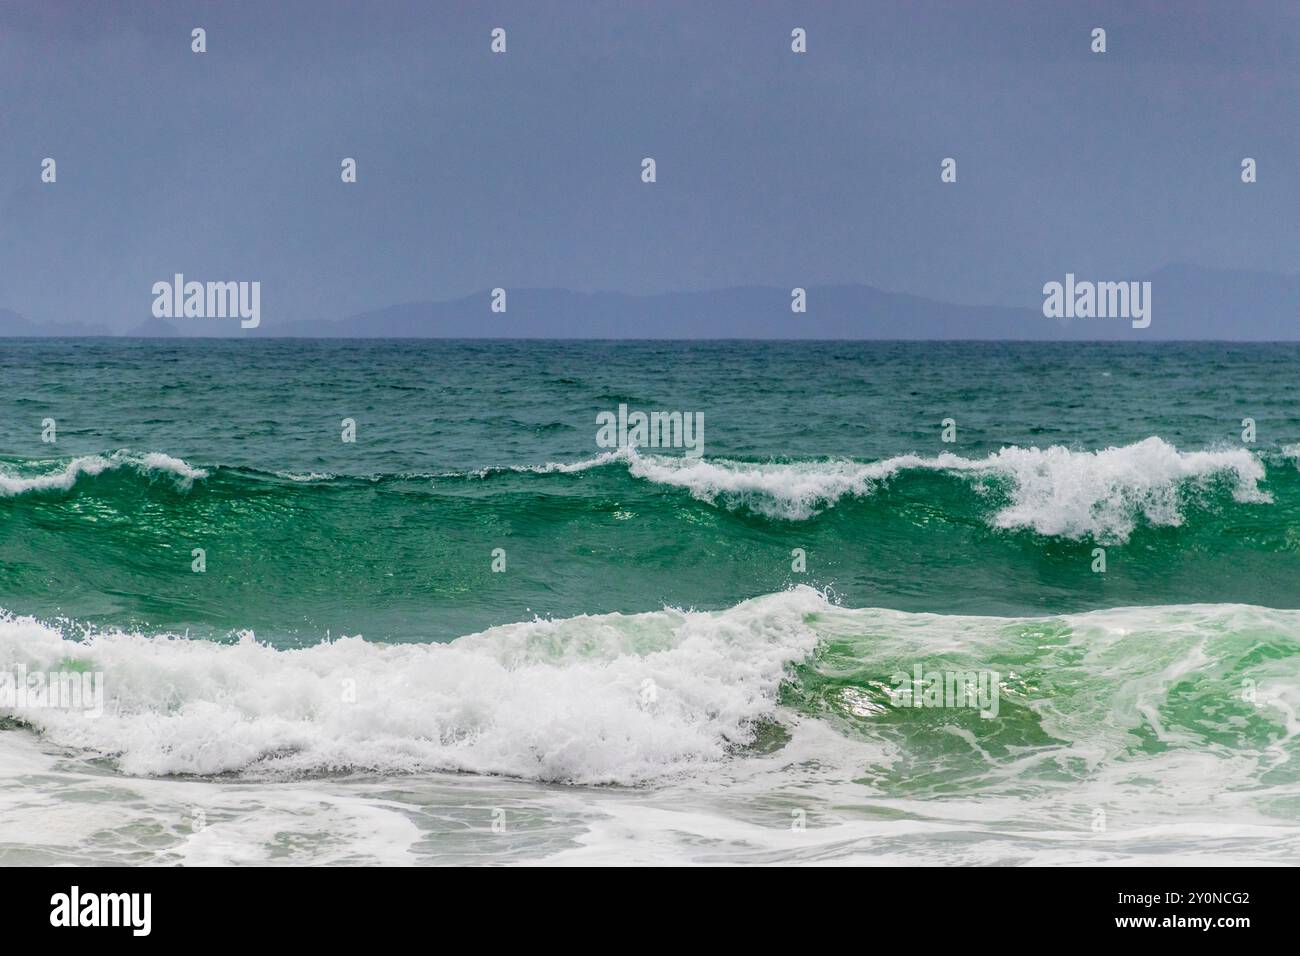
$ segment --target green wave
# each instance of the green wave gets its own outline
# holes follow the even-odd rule
[[[984,459],[902,457],[881,462],[803,460],[751,461],[612,455],[578,463],[491,469],[457,474],[341,476],[275,473],[124,452],[74,460],[0,461],[9,493],[0,495],[0,606],[26,613],[127,627],[162,627],[220,637],[251,627],[275,641],[313,643],[328,633],[363,633],[375,641],[440,640],[523,617],[648,610],[665,605],[718,609],[801,582],[828,588],[848,604],[951,613],[1030,614],[1131,605],[1239,602],[1281,608],[1300,605],[1300,474],[1291,458],[1242,451],[1180,452],[1152,439],[1106,453],[1012,450]],[[493,572],[495,550],[505,551],[505,571]],[[204,552],[205,570],[193,571],[196,548]]]

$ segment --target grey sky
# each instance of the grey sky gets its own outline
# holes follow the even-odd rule
[[[1300,5],[1293,2],[1068,3],[470,2],[6,2],[0,8],[0,304],[41,320],[88,320],[123,329],[149,318],[151,284],[180,272],[196,280],[261,280],[263,315],[333,318],[402,301],[449,298],[498,285],[637,292],[860,282],[962,303],[1038,304],[1042,282],[1072,273],[1125,280],[1174,262],[1295,274],[1300,256]],[[808,29],[808,55],[790,53],[790,29]],[[489,30],[508,29],[508,53],[489,53]],[[938,182],[942,157],[958,159],[958,183]],[[359,183],[340,183],[342,157],[358,159]],[[656,157],[659,182],[640,183],[641,157]],[[1259,161],[1259,183],[1240,183],[1242,157]],[[1109,52],[1091,54],[1088,32],[1107,28]],[[40,160],[58,160],[58,184],[40,183]],[[190,29],[207,29],[208,53],[190,53]]]

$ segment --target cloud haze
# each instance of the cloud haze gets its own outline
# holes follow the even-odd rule
[[[334,319],[406,301],[451,299],[496,286],[652,292],[859,283],[961,303],[1036,306],[1043,283],[1070,273],[1125,280],[1177,263],[1295,274],[1299,246],[1294,211],[1300,207],[1300,6],[1278,3],[1154,3],[678,3],[56,3],[18,0],[0,8],[0,304],[41,321],[97,321],[120,331],[149,319],[152,283],[178,273],[209,280],[260,280],[268,320]],[[1243,186],[1238,163],[1247,155],[1259,161],[1259,182]],[[489,53],[489,30],[507,28],[508,53]],[[958,159],[958,183],[939,183],[939,161]],[[790,53],[792,27],[808,29],[808,54]],[[1093,26],[1108,29],[1108,53],[1088,51]],[[656,157],[659,182],[640,183],[641,157]],[[358,183],[340,183],[341,158],[357,158]],[[190,28],[207,29],[208,53],[190,52]],[[57,158],[58,183],[40,183],[40,161]]]

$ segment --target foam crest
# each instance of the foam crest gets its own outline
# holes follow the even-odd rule
[[[1245,503],[1268,503],[1273,499],[1257,485],[1266,475],[1264,465],[1247,449],[1181,452],[1160,438],[1152,437],[1135,444],[1092,452],[1079,452],[1056,446],[1046,449],[1005,448],[989,458],[988,467],[1012,480],[1011,501],[992,519],[999,528],[1030,528],[1040,534],[1077,538],[1088,534],[1102,540],[1126,540],[1141,518],[1154,526],[1175,526],[1183,524],[1185,505],[1194,497],[1208,491],[1211,480],[1223,478],[1230,482],[1233,499]]]
[[[589,458],[573,462],[548,462],[538,465],[521,465],[489,466],[469,473],[468,477],[483,478],[497,474],[520,473],[544,475],[555,474],[575,474],[602,467],[617,462],[630,460],[635,454],[635,450],[626,448],[600,453]],[[437,477],[463,477],[460,473],[452,472]]]
[[[841,461],[778,463],[757,463],[664,456],[634,455],[629,457],[629,470],[632,475],[655,483],[687,489],[697,499],[734,508],[744,507],[766,516],[790,520],[808,519],[846,495],[869,495],[881,480],[906,467],[925,467],[926,460],[912,456],[869,464]]]
[[[0,618],[0,667],[48,672],[71,667],[103,674],[106,704],[98,718],[64,710],[31,708],[13,713],[61,745],[115,757],[121,770],[135,774],[303,773],[360,769],[387,772],[449,770],[581,783],[636,783],[717,761],[754,739],[755,723],[774,714],[779,686],[790,665],[809,656],[817,641],[804,616],[829,607],[822,594],[805,587],[710,613],[671,610],[633,615],[611,614],[505,625],[443,645],[378,645],[353,637],[298,650],[276,650],[247,636],[235,645],[109,632],[74,642],[32,618]]]
[[[91,477],[122,468],[130,468],[147,477],[166,476],[174,479],[178,487],[188,489],[194,480],[206,478],[209,474],[205,470],[193,467],[181,459],[157,452],[141,454],[125,451],[118,451],[108,455],[93,455],[77,457],[65,462],[49,461],[28,463],[28,467],[37,469],[36,473],[16,474],[0,470],[0,496],[14,496],[29,493],[70,490],[82,476]]]
[[[1226,477],[1235,501],[1265,504],[1273,499],[1257,485],[1267,475],[1263,464],[1247,449],[1182,452],[1156,436],[1134,444],[1097,451],[1079,451],[1056,445],[1045,449],[1008,447],[979,460],[946,453],[931,457],[905,455],[871,463],[841,461],[762,463],[635,455],[629,456],[629,471],[634,477],[687,490],[698,499],[786,520],[806,520],[847,496],[869,496],[888,480],[906,471],[946,472],[978,479],[977,491],[1006,501],[988,520],[999,528],[1028,528],[1040,534],[1076,538],[1088,535],[1104,540],[1126,540],[1141,519],[1156,526],[1181,525],[1188,501],[1209,491],[1214,480]]]

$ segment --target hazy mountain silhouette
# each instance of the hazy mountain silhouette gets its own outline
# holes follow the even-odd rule
[[[32,320],[12,310],[0,308],[0,337],[82,337],[105,336],[114,334],[103,326],[74,322],[43,323]]]
[[[488,291],[456,300],[397,305],[333,321],[276,323],[265,317],[259,333],[270,336],[348,337],[565,338],[956,339],[1071,340],[1300,340],[1300,276],[1208,269],[1178,263],[1144,276],[1076,276],[1081,281],[1151,281],[1152,321],[1148,329],[1134,329],[1126,319],[1051,319],[1042,315],[1041,300],[1026,308],[959,305],[857,285],[808,286],[806,313],[792,313],[790,288],[746,287],[700,292],[641,296],[546,289],[508,289],[506,313],[491,313]],[[1064,280],[1064,274],[1044,277],[1033,287],[1039,291],[1043,282]]]
[[[259,328],[243,330],[236,319],[147,320],[127,334],[142,337],[183,336],[341,338],[660,338],[847,339],[1174,340],[1300,340],[1300,277],[1174,264],[1146,276],[1076,275],[1078,281],[1150,280],[1152,303],[1150,328],[1134,329],[1126,318],[1054,319],[1043,316],[1040,301],[1028,307],[965,306],[859,285],[807,286],[807,312],[792,313],[790,288],[749,286],[708,291],[644,295],[531,288],[507,289],[507,312],[492,313],[488,290],[455,300],[405,303],[331,320],[286,320],[264,313]],[[105,329],[73,323],[40,324],[7,310],[0,310],[0,336],[104,335]],[[1059,275],[1036,277],[1028,296],[1038,292],[1044,282],[1065,280],[1065,270]]]
[[[746,287],[700,292],[638,296],[615,293],[585,293],[553,289],[507,289],[507,312],[491,312],[489,291],[446,302],[416,302],[359,314],[334,322],[299,322],[277,325],[263,318],[265,335],[341,337],[566,338],[649,338],[672,339],[725,338],[792,339],[1033,337],[1035,317],[1030,310],[1009,308],[974,308],[941,303],[914,296],[892,294],[864,286],[809,287],[807,313],[792,313],[789,288]]]

